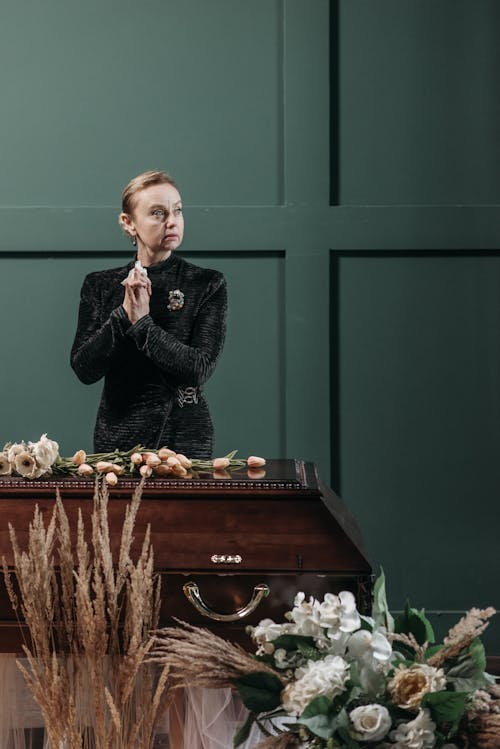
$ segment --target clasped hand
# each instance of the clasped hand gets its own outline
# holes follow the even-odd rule
[[[138,269],[134,268],[133,274],[123,282],[125,289],[125,294],[123,304],[126,313],[131,323],[134,324],[142,317],[149,314],[150,308],[151,284],[150,279],[140,273]]]

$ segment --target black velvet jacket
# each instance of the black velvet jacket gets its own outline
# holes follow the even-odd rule
[[[124,288],[121,284],[134,264],[89,274],[85,279],[82,288],[77,331],[71,353],[71,365],[81,381],[87,384],[93,383],[104,377],[105,381],[94,434],[94,451],[127,450],[137,444],[152,448],[166,446],[192,457],[211,457],[213,448],[213,426],[201,387],[212,373],[222,348],[225,335],[227,304],[226,282],[220,272],[195,266],[173,253],[168,259],[147,268],[152,285],[149,314],[132,325],[123,309]],[[183,292],[175,300],[170,292]]]

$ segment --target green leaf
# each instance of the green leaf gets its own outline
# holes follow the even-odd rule
[[[469,655],[479,671],[485,672],[486,668],[486,655],[484,646],[482,642],[479,638],[475,638],[470,645],[468,651]]]
[[[374,584],[374,597],[372,613],[376,626],[384,626],[390,632],[394,632],[394,620],[389,611],[386,594],[385,575],[382,567],[380,568],[380,572]]]
[[[315,647],[303,642],[299,642],[297,648],[300,653],[308,660],[315,661],[319,660],[323,658],[323,654]]]
[[[264,663],[271,666],[272,667],[274,663],[274,659],[272,655],[270,654],[265,653],[260,655],[255,655],[253,656],[256,661]]]
[[[237,688],[241,698],[246,707],[251,711],[257,713],[273,710],[281,704],[281,693],[283,685],[279,678],[273,674],[266,672],[254,672],[243,676],[235,680],[234,683]]]
[[[324,696],[320,696],[311,701],[297,720],[301,724],[306,726],[315,735],[325,739],[331,738],[335,731],[337,717],[335,711],[332,700]]]
[[[412,633],[419,645],[423,645],[426,641],[433,643],[435,639],[432,626],[427,618],[423,609],[420,611],[411,607],[407,602],[403,613],[395,619],[395,632],[407,634]]]
[[[429,708],[433,720],[437,723],[447,722],[455,724],[459,722],[464,713],[468,693],[456,692],[442,691],[424,695],[421,705]]]
[[[485,673],[486,663],[486,656],[483,644],[478,638],[475,638],[468,648],[460,654],[446,672],[447,679],[452,683],[455,691],[473,691],[486,685],[489,681],[488,677]]]
[[[240,746],[243,742],[247,740],[249,736],[251,728],[254,722],[256,717],[254,713],[250,712],[247,717],[246,721],[240,728],[235,735],[233,739],[233,746],[236,747]]]
[[[272,643],[275,647],[275,649],[280,648],[284,649],[288,652],[298,650],[302,647],[306,646],[314,648],[314,641],[313,637],[300,635],[284,634],[273,640]]]
[[[318,696],[311,701],[306,707],[302,713],[300,717],[300,722],[302,722],[302,718],[308,718],[317,715],[322,714],[326,715],[332,710],[333,706],[333,701],[329,698],[325,696]]]
[[[435,645],[428,648],[425,653],[425,658],[428,659],[432,656],[434,655],[441,650],[442,650],[443,646],[444,645]]]

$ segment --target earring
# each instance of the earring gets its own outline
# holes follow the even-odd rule
[[[131,235],[130,239],[133,246],[137,246],[137,239],[135,235]]]

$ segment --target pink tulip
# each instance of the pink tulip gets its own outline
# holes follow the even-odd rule
[[[84,450],[79,450],[73,455],[72,460],[73,464],[77,465],[78,466],[84,464],[87,458],[86,454]]]
[[[154,470],[155,475],[161,476],[165,476],[173,474],[172,473],[172,468],[164,463],[160,463]]]
[[[173,465],[171,469],[173,474],[180,477],[184,477],[187,475],[187,471],[180,463],[176,463],[178,464]]]
[[[84,463],[82,463],[78,465],[77,473],[82,476],[89,476],[93,474],[93,469],[91,465]]]
[[[166,447],[162,447],[158,452],[158,456],[162,461],[166,461],[168,457],[175,457],[176,455],[175,451],[172,450]]]
[[[106,473],[112,470],[112,463],[107,461],[98,461],[96,465],[96,470],[99,472]]]
[[[221,458],[217,458],[213,460],[213,468],[216,470],[223,470],[229,466],[230,465],[230,461],[227,457],[223,457]]]
[[[250,479],[261,479],[265,477],[266,473],[267,472],[263,469],[253,469],[250,468],[247,470],[247,474]]]
[[[266,464],[266,460],[264,458],[256,456],[250,456],[247,460],[247,465],[251,468],[258,468],[263,466]]]
[[[114,472],[110,471],[111,472],[106,473],[105,477],[106,483],[110,486],[114,486],[117,484],[118,480],[118,476]]]

